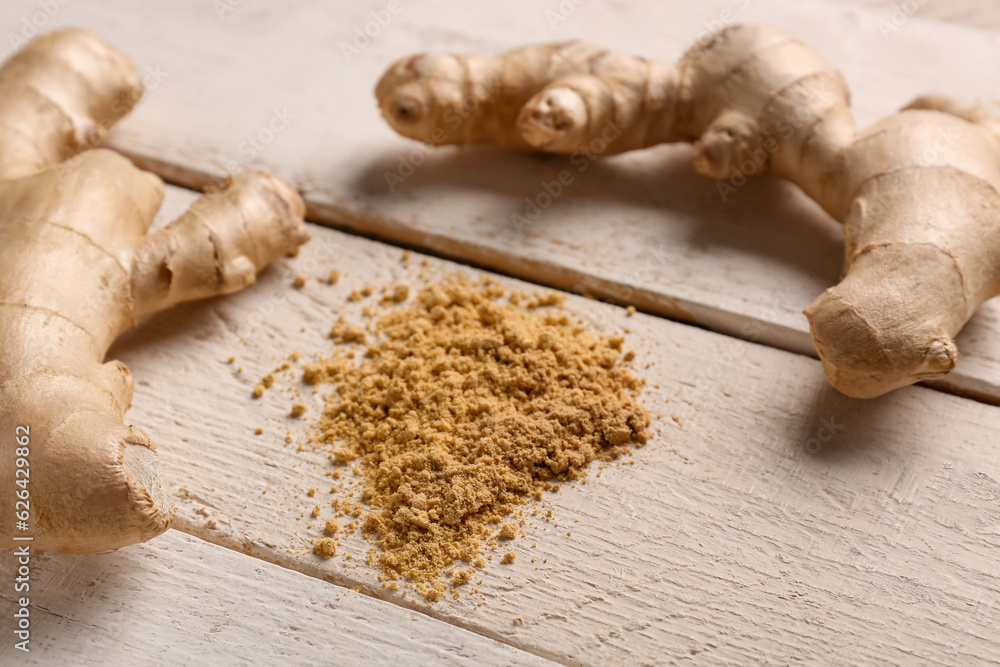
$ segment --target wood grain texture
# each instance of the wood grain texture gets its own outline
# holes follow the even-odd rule
[[[649,384],[643,400],[655,413],[657,435],[634,459],[609,465],[585,484],[568,485],[546,498],[554,522],[529,521],[528,534],[511,545],[520,556],[512,566],[491,562],[478,592],[429,607],[381,588],[362,558],[370,545],[354,535],[329,562],[308,553],[329,508],[330,465],[322,452],[296,451],[322,401],[286,373],[260,402],[249,398],[252,386],[296,349],[308,356],[329,350],[328,330],[339,313],[355,319],[364,304],[345,301],[353,289],[419,279],[401,263],[399,249],[319,227],[299,257],[275,265],[246,293],[191,305],[151,318],[113,350],[136,374],[136,396],[129,419],[153,435],[178,502],[180,530],[343,587],[360,585],[372,594],[562,663],[590,665],[649,664],[987,664],[1000,654],[1000,564],[993,554],[1000,545],[1000,460],[998,408],[915,386],[872,401],[849,400],[828,387],[818,361],[640,314],[628,318],[621,308],[573,296],[568,307],[608,333],[631,328],[627,343]],[[430,259],[428,277],[471,269]],[[177,212],[191,195],[172,188],[165,214]],[[287,417],[293,399],[310,405],[305,422]],[[301,291],[289,288],[294,276],[303,273],[313,277]],[[344,275],[335,287],[319,282],[333,268]]]
[[[208,543],[174,530],[151,542],[106,554],[82,556],[40,555],[33,556],[30,618],[32,623],[28,654],[16,649],[6,632],[0,647],[0,662],[5,665],[324,665],[544,665],[552,663],[447,624],[352,591],[317,584],[316,580]],[[16,607],[8,586],[0,595],[5,630]],[[0,568],[5,574],[16,571],[16,560],[10,551],[0,553]]]
[[[376,37],[352,47],[355,37],[387,4],[381,0],[347,3],[311,0],[289,4],[251,0],[230,4],[188,0],[150,7],[133,0],[66,5],[46,26],[75,23],[97,30],[135,58],[147,75],[148,100],[112,134],[111,144],[172,181],[196,188],[227,173],[261,166],[288,178],[306,195],[313,220],[363,231],[534,281],[638,306],[643,311],[696,322],[717,331],[804,354],[814,354],[802,308],[838,279],[843,255],[841,230],[804,196],[786,183],[752,180],[723,200],[715,183],[692,172],[686,147],[663,147],[580,165],[562,158],[515,155],[487,149],[429,149],[395,136],[379,117],[371,90],[384,67],[403,54],[430,49],[495,53],[522,43],[579,37],[658,59],[673,60],[702,33],[733,21],[773,22],[814,46],[847,75],[860,125],[866,125],[929,90],[990,100],[1000,96],[994,75],[1000,65],[995,32],[1000,10],[982,3],[925,3],[899,18],[888,1],[717,0],[697,3],[544,2],[458,3],[448,0],[404,2],[384,27],[368,28]],[[962,359],[940,388],[1000,403],[1000,305],[989,301],[958,338]],[[527,201],[546,202],[546,187],[566,171],[573,180],[526,228],[515,228],[511,215],[525,215]],[[34,0],[11,0],[0,9],[3,24],[15,27],[38,10]],[[406,174],[404,183],[387,184],[386,173]]]
[[[850,0],[854,3],[880,13],[882,18],[888,25],[883,27],[885,34],[890,35],[895,33],[894,27],[902,27],[907,18],[917,16],[926,20],[959,24],[987,31],[1000,30],[1000,14],[992,4],[978,0],[951,0],[944,2],[929,0],[913,0],[909,2],[897,0]]]

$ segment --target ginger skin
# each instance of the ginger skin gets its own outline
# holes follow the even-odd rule
[[[574,42],[526,47],[494,58],[422,53],[392,64],[375,89],[382,114],[399,134],[430,143],[493,143],[517,149],[560,153],[611,154],[681,140],[694,144],[693,168],[729,187],[725,180],[759,173],[793,181],[845,227],[846,256],[842,280],[805,309],[814,343],[832,385],[851,397],[870,398],[916,382],[945,376],[958,361],[954,338],[983,301],[1000,294],[1000,226],[1000,117],[981,106],[941,96],[925,96],[861,133],[856,130],[843,77],[815,51],[781,31],[767,26],[733,25],[699,41],[672,67]]]
[[[402,59],[391,66],[375,88],[382,115],[397,132],[407,137],[434,144],[492,143],[518,150],[537,150],[568,155],[578,151],[594,139],[620,130],[624,133],[601,153],[610,154],[678,140],[672,110],[676,102],[677,70],[671,66],[613,52],[580,41],[523,47],[494,58],[429,52]]]
[[[142,84],[130,60],[98,37],[80,29],[61,29],[38,38],[0,67],[0,229],[0,430],[4,439],[0,470],[5,494],[0,506],[5,548],[25,543],[37,549],[71,553],[103,551],[150,539],[168,528],[175,513],[152,441],[143,431],[122,422],[133,395],[130,371],[118,361],[102,363],[110,344],[140,317],[184,301],[237,291],[253,283],[257,271],[307,241],[300,196],[277,178],[261,173],[235,177],[226,190],[201,197],[184,215],[164,229],[146,234],[164,196],[162,181],[112,151],[91,148],[103,138],[106,128],[126,114],[142,94]],[[21,424],[30,428],[30,530],[15,530],[15,431]],[[31,535],[33,542],[13,542],[14,535]]]

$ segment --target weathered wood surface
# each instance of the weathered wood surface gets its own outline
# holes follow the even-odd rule
[[[106,554],[81,556],[35,555],[32,561],[32,580],[30,596],[31,635],[28,654],[14,648],[9,619],[16,608],[9,584],[0,594],[4,633],[0,648],[0,663],[7,665],[294,665],[501,665],[543,666],[552,663],[453,626],[349,590],[323,585],[308,577],[171,530],[153,542]],[[12,552],[0,552],[0,569],[7,575],[18,568]]]
[[[330,487],[324,454],[296,451],[305,423],[287,417],[292,400],[305,400],[315,416],[320,402],[288,375],[259,402],[249,398],[253,385],[296,349],[308,355],[329,350],[328,328],[339,312],[355,318],[364,303],[346,303],[348,293],[363,286],[418,280],[400,263],[400,249],[319,227],[299,257],[279,263],[252,289],[228,298],[196,303],[153,318],[113,349],[138,378],[130,420],[153,434],[179,504],[180,530],[342,586],[363,586],[373,594],[565,664],[676,664],[693,658],[697,664],[984,664],[1000,655],[1000,562],[993,555],[1000,544],[998,408],[915,386],[874,401],[851,401],[828,387],[818,361],[641,314],[628,318],[620,307],[572,297],[568,307],[607,331],[632,329],[627,341],[650,384],[643,400],[658,414],[656,437],[635,456],[636,465],[613,464],[585,485],[568,485],[548,498],[560,527],[542,522],[512,546],[520,555],[512,566],[492,562],[479,591],[429,607],[382,589],[362,558],[370,545],[355,535],[341,551],[355,556],[322,561],[308,551],[330,511],[323,492],[310,499],[305,491]],[[288,287],[298,273],[324,278],[334,267],[344,275],[335,287],[311,279],[301,291]],[[429,276],[471,270],[439,260],[430,260]],[[187,194],[172,188],[168,211],[178,211]],[[315,504],[323,508],[319,521],[308,516]]]
[[[283,438],[303,426],[285,417],[293,395],[272,392],[260,403],[248,398],[252,384],[294,348],[309,353],[327,348],[326,330],[352,288],[405,277],[396,249],[320,228],[305,252],[265,273],[257,287],[230,298],[191,305],[153,319],[115,348],[138,378],[131,420],[154,435],[179,504],[181,531],[309,575],[317,598],[349,594],[316,580],[361,587],[388,601],[565,664],[985,664],[1000,656],[999,484],[997,408],[915,387],[872,402],[850,401],[827,387],[818,362],[782,352],[580,299],[570,306],[609,330],[626,326],[651,385],[646,400],[661,415],[659,436],[637,455],[637,466],[615,464],[585,485],[568,486],[549,499],[560,524],[515,542],[520,558],[511,566],[492,565],[479,594],[429,607],[381,590],[361,558],[368,545],[358,539],[345,546],[358,557],[321,562],[307,551],[318,530],[305,489],[330,485],[322,455],[297,453]],[[472,4],[413,2],[348,64],[338,47],[384,3],[272,3],[244,0],[220,17],[210,2],[144,3],[119,1],[65,5],[44,27],[75,23],[97,30],[136,57],[153,89],[138,111],[112,134],[112,144],[176,181],[195,185],[230,171],[266,166],[304,190],[319,221],[347,225],[540,282],[590,292],[771,345],[809,352],[801,308],[838,276],[841,248],[839,229],[784,183],[750,182],[724,203],[713,184],[690,172],[685,149],[667,147],[592,164],[528,229],[517,231],[509,222],[568,162],[485,150],[435,150],[393,194],[383,175],[408,159],[415,146],[393,135],[378,117],[370,90],[383,67],[399,55],[428,47],[494,52],[525,42],[578,36],[654,57],[672,58],[726,9],[737,19],[773,22],[797,33],[843,69],[853,88],[859,118],[866,123],[929,89],[989,99],[998,62],[994,8],[947,12],[929,4],[888,34],[879,27],[893,3],[775,2],[658,3],[640,8],[589,0],[550,25],[557,2]],[[958,390],[997,400],[1000,356],[996,304],[989,304],[962,335],[960,368],[949,378]],[[264,569],[277,577],[294,576],[237,553],[216,548],[205,558],[205,578],[178,583],[178,594],[221,598],[219,610],[248,608],[219,574]],[[142,597],[149,577],[134,559],[181,539],[174,535],[111,557],[130,597]],[[182,615],[157,617],[178,632],[152,636],[184,650],[208,622]],[[38,3],[13,0],[0,7],[0,20],[13,31],[40,9]],[[392,609],[383,604],[352,617],[378,636],[392,627]],[[250,159],[245,142],[286,112],[295,117]],[[331,267],[346,272],[341,285],[288,288],[295,273],[324,276]],[[247,583],[265,611],[280,617],[290,600]],[[57,648],[74,630],[104,632],[51,618],[45,628]],[[66,642],[85,659],[100,660],[114,646]],[[315,610],[309,627],[327,627],[331,612]],[[144,596],[138,609],[155,616],[158,603]],[[234,639],[251,642],[248,625],[232,630]],[[171,189],[172,211],[191,196]],[[183,540],[186,555],[210,547]],[[432,273],[458,269],[434,260]],[[51,594],[56,602],[67,596],[61,584]]]
[[[995,30],[1000,28],[1000,14],[992,4],[981,0],[850,0],[855,4],[861,5],[877,12],[881,19],[885,21],[884,30],[886,35],[893,35],[896,31],[892,28],[904,26],[909,17],[915,16],[936,21],[959,24],[985,30]]]
[[[806,354],[814,354],[802,308],[838,278],[843,251],[840,228],[788,184],[753,180],[723,200],[714,182],[693,173],[685,147],[664,147],[588,164],[482,149],[430,149],[395,136],[377,114],[372,91],[379,74],[392,60],[416,50],[441,49],[494,53],[523,43],[578,37],[659,59],[673,59],[705,31],[733,21],[769,22],[792,31],[844,71],[852,89],[856,114],[862,126],[896,109],[924,91],[941,91],[985,100],[1000,97],[995,75],[1000,67],[995,28],[1000,27],[1000,9],[984,3],[751,0],[637,3],[566,0],[466,3],[400,0],[398,14],[390,14],[384,0],[344,3],[312,0],[288,4],[258,0],[191,0],[154,5],[118,0],[112,2],[67,4],[45,26],[75,23],[96,29],[130,54],[148,74],[149,98],[111,136],[112,145],[176,182],[194,187],[232,172],[263,166],[289,179],[306,194],[314,220],[361,230],[530,280],[633,304],[648,312],[696,322],[717,331]],[[958,338],[962,359],[941,387],[990,401],[1000,401],[1000,305],[991,301]],[[510,216],[525,214],[529,201],[547,203],[545,187],[566,170],[573,180],[527,227],[516,228]],[[11,0],[0,9],[3,25],[16,26],[39,9],[35,0]],[[363,30],[376,12],[391,18],[375,37],[354,47],[355,29]],[[403,174],[405,182],[387,185],[386,173]]]

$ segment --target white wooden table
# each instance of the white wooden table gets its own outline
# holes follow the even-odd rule
[[[340,50],[385,2],[187,0],[164,3],[74,1],[43,21],[45,29],[73,23],[95,30],[131,55],[148,76],[148,98],[111,135],[110,144],[179,187],[198,188],[228,171],[265,168],[293,182],[306,195],[315,224],[304,252],[265,271],[256,287],[231,297],[191,304],[147,320],[112,349],[138,380],[130,420],[154,435],[179,510],[176,529],[149,543],[102,555],[45,557],[37,561],[31,654],[23,654],[0,632],[0,664],[499,664],[505,665],[992,664],[1000,659],[1000,309],[989,302],[959,338],[962,360],[945,383],[905,389],[874,401],[852,401],[830,389],[812,352],[802,308],[838,277],[842,251],[840,229],[784,182],[754,181],[723,203],[712,182],[693,174],[684,147],[664,147],[594,163],[530,228],[518,230],[509,221],[567,162],[488,149],[424,149],[393,134],[378,116],[371,89],[383,67],[402,54],[428,49],[494,52],[527,42],[578,37],[670,60],[707,27],[730,20],[770,22],[799,34],[846,73],[862,125],[930,90],[983,98],[1000,97],[1000,10],[984,3],[927,1],[909,15],[884,0],[719,0],[699,3],[520,0],[504,3],[410,2],[349,62]],[[344,545],[357,558],[321,561],[307,549],[317,530],[306,488],[328,485],[326,459],[284,442],[302,423],[288,419],[289,393],[250,400],[252,385],[291,351],[322,352],[334,314],[359,311],[346,297],[356,287],[407,278],[401,246],[428,253],[431,276],[485,267],[520,281],[598,295],[604,302],[571,296],[569,306],[603,330],[631,329],[629,340],[650,383],[643,400],[657,414],[655,438],[635,455],[635,465],[613,464],[585,484],[566,485],[546,501],[572,534],[542,524],[515,546],[530,556],[485,577],[478,593],[430,606],[382,589],[362,557],[369,545],[356,536]],[[7,0],[0,9],[0,27],[16,34],[42,10],[35,0]],[[171,186],[160,222],[175,217],[196,193]],[[246,144],[278,114],[289,121],[259,152]],[[325,277],[333,268],[345,276],[333,287],[312,279],[302,291],[289,288],[295,274]],[[418,158],[422,164],[393,192],[384,174]],[[9,621],[14,587],[0,590],[0,627]],[[0,573],[16,570],[11,554],[0,554]],[[626,320],[625,303],[643,311]]]

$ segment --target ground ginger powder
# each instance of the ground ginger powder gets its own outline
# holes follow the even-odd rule
[[[462,585],[483,565],[483,545],[492,538],[513,539],[518,531],[510,516],[520,504],[539,498],[558,482],[580,478],[591,460],[608,461],[647,441],[650,415],[636,398],[644,382],[622,365],[623,337],[591,334],[561,309],[560,295],[533,296],[508,292],[489,277],[474,283],[458,276],[420,290],[412,301],[391,309],[376,321],[374,341],[357,336],[341,339],[368,348],[360,362],[343,353],[305,366],[304,379],[309,384],[334,383],[336,391],[329,395],[323,416],[314,424],[313,444],[331,449],[330,458],[338,464],[351,464],[362,477],[361,498],[368,507],[362,523],[363,533],[380,548],[369,552],[369,562],[380,569],[384,583],[408,578],[429,601],[438,600],[450,586]],[[322,556],[334,551],[324,538],[316,541]],[[501,562],[514,562],[512,551]]]

